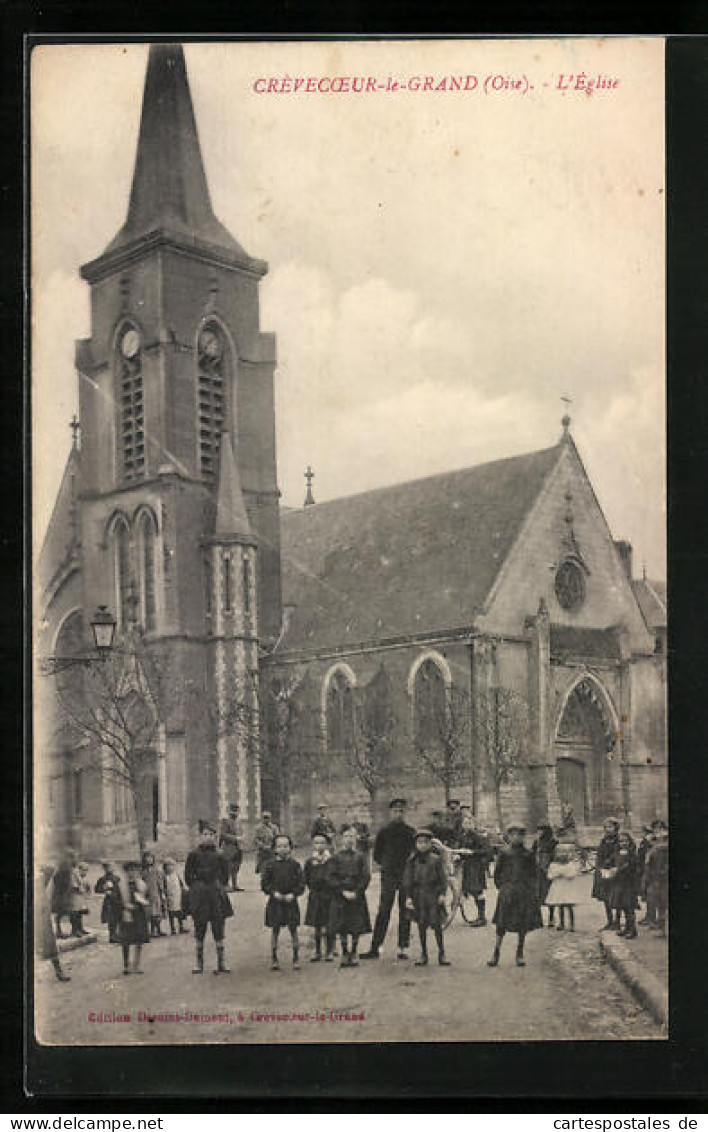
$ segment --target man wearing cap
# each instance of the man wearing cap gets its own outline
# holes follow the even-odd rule
[[[272,821],[270,811],[263,810],[260,823],[256,827],[254,834],[254,847],[257,853],[255,872],[260,873],[266,861],[273,857],[273,846],[275,838],[280,832],[279,827]]]
[[[361,955],[362,959],[378,958],[380,949],[387,932],[394,900],[398,897],[399,916],[398,925],[398,959],[407,960],[410,937],[410,922],[405,910],[405,896],[402,884],[405,866],[415,846],[415,830],[405,822],[407,803],[404,798],[394,798],[389,805],[391,820],[377,834],[374,846],[374,861],[381,867],[381,884],[379,904],[370,950]]]
[[[226,858],[229,866],[230,884],[233,891],[242,891],[238,885],[238,873],[242,862],[243,854],[241,843],[243,835],[243,825],[239,818],[239,806],[235,804],[230,804],[228,817],[222,818],[220,825],[219,848]]]
[[[216,827],[209,822],[200,821],[199,845],[188,854],[185,865],[185,882],[188,888],[188,907],[194,923],[196,947],[196,962],[192,974],[202,974],[204,969],[204,943],[207,927],[211,925],[217,956],[217,967],[214,974],[230,973],[225,963],[224,947],[225,919],[234,914],[227,893],[229,867],[225,856],[216,847]]]
[[[612,898],[614,879],[616,875],[619,856],[619,821],[615,816],[610,816],[605,820],[603,837],[597,847],[595,869],[591,896],[603,902],[606,913],[606,923],[602,930],[608,930],[619,927],[619,911],[614,910],[612,904]]]
[[[317,806],[317,816],[314,820],[311,826],[311,838],[318,836],[324,836],[331,847],[336,831],[334,823],[328,815],[328,808],[326,804],[322,803]]]

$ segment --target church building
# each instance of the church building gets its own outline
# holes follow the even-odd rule
[[[666,791],[665,597],[659,584],[633,578],[631,546],[613,538],[564,417],[561,436],[545,450],[317,504],[310,487],[302,509],[280,508],[275,443],[275,335],[260,328],[259,285],[269,265],[249,255],[217,219],[212,209],[181,46],[161,44],[150,47],[134,173],[125,224],[100,256],[80,268],[91,295],[91,337],[76,344],[80,415],[36,573],[37,654],[57,660],[90,653],[90,618],[103,605],[116,617],[116,655],[125,657],[125,681],[141,669],[155,726],[143,750],[137,795],[110,773],[111,747],[62,724],[54,674],[36,677],[35,782],[40,845],[74,844],[88,857],[133,848],[137,805],[160,852],[185,852],[202,818],[219,819],[236,802],[249,830],[266,805],[301,838],[317,802],[326,801],[337,818],[361,810],[377,823],[392,789],[404,793],[422,821],[451,794],[469,802],[481,821],[494,826],[510,814],[558,821],[562,802],[572,805],[578,826],[593,830],[610,810],[632,825],[664,814]],[[66,686],[77,698],[85,694],[86,677],[79,664]]]

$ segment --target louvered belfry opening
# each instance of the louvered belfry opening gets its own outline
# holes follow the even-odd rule
[[[130,481],[143,477],[145,473],[145,445],[143,383],[141,354],[139,350],[134,357],[120,357],[119,364],[120,369],[121,439],[123,480]]]
[[[226,419],[226,385],[227,379],[226,342],[220,327],[214,323],[209,323],[201,331],[198,342],[198,392],[200,473],[208,482],[215,482],[218,470],[220,438]]]

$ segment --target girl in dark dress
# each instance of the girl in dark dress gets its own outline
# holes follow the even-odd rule
[[[486,888],[487,870],[489,862],[493,859],[493,851],[487,838],[475,828],[475,819],[471,813],[465,813],[462,819],[457,850],[462,859],[462,890],[465,897],[473,896],[477,909],[477,919],[469,926],[480,927],[487,925],[486,912],[486,903],[484,893]]]
[[[421,952],[421,956],[415,966],[428,966],[427,933],[429,926],[433,929],[438,949],[438,965],[451,966],[444,953],[443,928],[446,913],[445,906],[445,895],[447,887],[447,875],[442,856],[432,850],[432,832],[427,829],[421,829],[416,833],[415,849],[405,866],[402,883],[405,896],[405,907],[418,924]]]
[[[554,836],[551,825],[541,821],[537,827],[538,834],[532,845],[532,850],[535,856],[538,873],[539,903],[544,905],[551,884],[548,878],[548,869],[554,858],[555,850],[558,844],[558,839]],[[549,904],[549,917],[548,928],[552,927],[554,920],[554,906]]]
[[[524,846],[525,827],[521,824],[512,824],[507,827],[508,846],[500,850],[494,874],[494,881],[499,893],[493,922],[496,926],[496,941],[493,955],[487,966],[496,967],[499,962],[502,943],[505,933],[509,931],[517,934],[516,966],[525,967],[523,951],[526,933],[542,926],[539,900],[537,867],[534,853]]]
[[[329,867],[329,876],[331,896],[330,919],[330,931],[333,936],[339,933],[342,945],[342,956],[340,967],[345,968],[358,966],[357,952],[359,936],[371,933],[371,924],[365,892],[370,882],[370,872],[366,856],[356,849],[357,829],[350,825],[342,835],[342,849],[332,857]]]
[[[612,885],[610,898],[612,907],[616,910],[617,934],[628,939],[637,937],[636,920],[636,912],[638,897],[639,880],[636,845],[630,834],[622,831],[619,837],[616,872]],[[622,912],[625,918],[625,926],[621,929],[620,924]]]
[[[292,858],[292,841],[288,835],[280,834],[275,837],[273,845],[274,856],[263,864],[261,875],[261,885],[263,892],[269,896],[265,913],[265,926],[272,928],[272,970],[279,970],[277,949],[279,935],[281,927],[288,927],[292,941],[293,968],[299,971],[299,950],[297,929],[300,922],[300,912],[297,899],[304,891],[303,871],[299,863]]]
[[[616,929],[619,925],[619,915],[615,912],[612,902],[612,888],[616,871],[619,848],[619,841],[618,832],[620,823],[616,818],[610,817],[604,823],[604,834],[597,848],[595,869],[591,894],[593,898],[602,901],[605,907],[606,915],[606,923],[602,930]]]
[[[319,962],[322,958],[322,937],[326,935],[326,947],[325,962],[333,961],[334,937],[329,928],[331,894],[329,883],[329,864],[331,857],[326,836],[322,834],[317,834],[312,838],[313,854],[304,864],[304,881],[309,891],[305,920],[305,924],[314,928],[315,953],[311,958],[311,962]]]
[[[165,936],[161,924],[165,914],[165,902],[163,881],[164,875],[157,865],[153,853],[145,851],[142,858],[142,878],[147,887],[149,902],[148,912],[150,924],[150,936]]]
[[[106,860],[102,864],[104,872],[95,885],[94,891],[104,896],[101,912],[101,922],[107,924],[109,935],[109,943],[118,943],[117,935],[121,917],[120,880],[112,864]]]
[[[143,975],[140,965],[142,946],[149,941],[147,911],[149,900],[147,885],[141,877],[141,863],[132,860],[125,865],[125,876],[120,883],[121,909],[121,921],[118,934],[118,939],[122,946],[123,964],[123,974],[127,976],[131,974]],[[129,962],[131,945],[134,949],[132,969]]]

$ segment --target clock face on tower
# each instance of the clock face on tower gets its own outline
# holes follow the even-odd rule
[[[221,345],[217,333],[213,330],[207,328],[202,331],[199,337],[199,348],[202,354],[212,360],[217,360],[221,354]]]
[[[140,338],[138,332],[133,328],[128,328],[124,333],[121,339],[120,346],[121,351],[125,358],[133,359],[137,354],[140,347]]]
[[[558,568],[555,578],[555,593],[558,601],[562,608],[569,611],[579,608],[585,599],[585,581],[582,570],[579,565],[571,560],[565,560]]]

